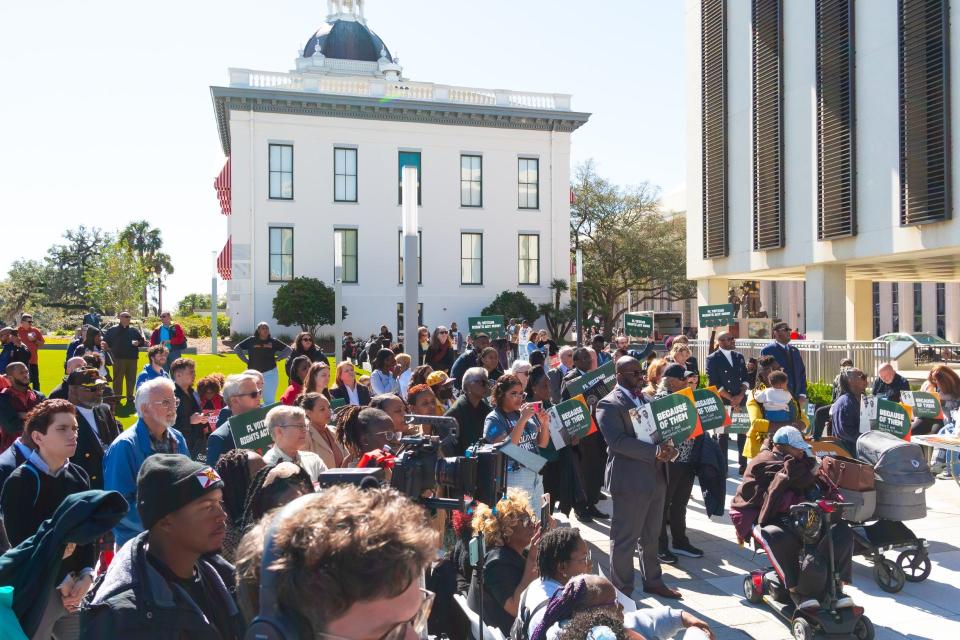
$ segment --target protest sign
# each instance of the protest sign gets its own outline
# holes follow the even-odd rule
[[[706,305],[698,307],[699,323],[701,327],[709,327],[728,326],[734,324],[734,309],[732,304],[721,304],[717,305]]]
[[[624,319],[625,335],[631,337],[649,337],[653,329],[653,318],[651,314],[626,313]]]
[[[494,315],[490,316],[468,317],[468,324],[471,337],[475,337],[478,333],[485,333],[492,339],[501,338],[506,337],[505,324],[505,319],[503,315]]]
[[[720,397],[716,392],[716,388],[711,386],[711,387],[693,390],[693,394],[697,412],[699,416],[703,430],[710,430],[729,425],[731,422]]]
[[[937,420],[943,418],[942,406],[938,394],[932,392],[910,391],[903,391],[901,394],[901,399],[903,403],[912,408],[915,416],[921,418]]]
[[[331,411],[335,411],[347,405],[348,399],[343,397],[338,398],[332,398],[329,403]]]
[[[727,409],[730,420],[730,424],[726,428],[726,433],[731,434],[745,434],[749,432],[752,425],[752,421],[745,407],[741,407],[737,410],[733,410],[728,405]]]
[[[651,444],[657,444],[670,441],[675,445],[703,433],[698,416],[692,393],[689,388],[658,399],[639,408],[629,410],[638,439]]]
[[[872,430],[874,422],[877,420],[877,397],[864,395],[861,397],[860,410],[860,417],[859,432],[864,433]]]
[[[270,448],[273,443],[271,435],[265,423],[266,414],[280,403],[274,403],[231,417],[228,421],[229,427],[232,434],[236,448],[250,449],[262,454]]]
[[[899,438],[909,441],[911,422],[910,412],[909,408],[901,404],[882,399],[877,399],[877,416],[875,430],[893,434]]]
[[[594,408],[599,400],[609,393],[615,385],[616,376],[614,363],[612,360],[597,368],[570,382],[566,388],[571,398],[579,395],[584,397],[589,408]]]
[[[555,448],[559,449],[569,444],[572,438],[582,438],[595,431],[596,427],[591,417],[590,410],[583,396],[579,395],[557,404],[549,409],[551,437],[554,443]]]

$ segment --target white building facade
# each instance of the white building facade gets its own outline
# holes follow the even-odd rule
[[[463,327],[503,290],[522,290],[536,303],[551,301],[550,280],[569,277],[570,134],[587,121],[589,114],[571,111],[569,95],[491,90],[409,81],[381,39],[367,27],[362,0],[331,1],[326,23],[312,36],[296,62],[296,70],[284,74],[231,68],[229,86],[211,88],[221,142],[229,163],[217,186],[228,185],[229,243],[220,260],[222,274],[229,265],[228,306],[233,332],[250,333],[259,321],[273,322],[272,302],[278,288],[295,277],[309,276],[333,286],[335,237],[343,242],[343,300],[348,312],[343,328],[360,335],[378,332],[382,323],[396,333],[402,320],[401,166],[419,167],[420,288],[421,322],[431,327],[456,321]]]
[[[924,330],[960,342],[960,234],[957,183],[959,165],[950,132],[959,121],[960,31],[949,27],[960,5],[942,0],[686,0],[688,123],[688,276],[697,281],[699,304],[726,303],[730,280],[781,281],[761,288],[761,300],[771,316],[778,316],[805,331],[810,338],[870,340],[880,332]]]

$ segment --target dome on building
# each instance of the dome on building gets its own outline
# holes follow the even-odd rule
[[[309,58],[319,53],[328,58],[376,62],[382,58],[393,60],[389,50],[379,36],[359,21],[338,19],[323,25],[307,42],[303,51],[303,58]]]

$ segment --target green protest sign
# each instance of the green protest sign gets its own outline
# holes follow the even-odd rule
[[[752,425],[752,421],[749,415],[745,409],[740,409],[742,410],[729,412],[730,422],[725,433],[732,434],[745,434],[749,432]]]
[[[928,419],[938,419],[943,418],[942,407],[938,395],[934,393],[917,391],[902,391],[901,396],[903,403],[911,407],[916,417]]]
[[[271,435],[265,424],[265,418],[268,412],[280,403],[274,403],[231,417],[228,421],[229,427],[232,434],[236,448],[250,449],[262,454],[272,446],[273,442]]]
[[[686,393],[678,392],[656,400],[630,412],[638,438],[651,443],[659,443],[671,441],[676,445],[703,432],[699,427],[696,408],[694,403]]]
[[[721,304],[717,305],[707,305],[698,307],[699,323],[701,327],[709,327],[728,326],[734,324],[734,309],[732,304]]]
[[[506,337],[505,324],[505,319],[503,315],[494,315],[490,316],[468,317],[468,323],[470,334],[473,337],[480,333],[485,333],[492,339]]]
[[[702,428],[705,430],[710,430],[718,428],[730,423],[728,415],[720,397],[713,388],[695,389],[693,392],[696,409],[701,421]]]
[[[908,439],[911,423],[909,415],[906,409],[898,403],[897,403],[880,398],[877,402],[877,417],[875,429],[882,432],[890,433],[902,439]]]
[[[330,402],[330,407],[331,411],[335,411],[340,408],[347,404],[347,398],[340,397],[342,398],[332,398]]]
[[[571,398],[582,395],[591,409],[616,385],[615,363],[611,360],[598,368],[570,382],[566,388]]]
[[[653,329],[653,316],[648,314],[625,313],[624,320],[625,334],[630,337],[649,337]]]
[[[561,448],[570,442],[571,438],[582,438],[589,434],[593,426],[591,415],[585,400],[582,396],[578,396],[557,404],[549,409],[552,436],[559,436],[561,443],[558,447],[557,437],[553,437],[556,448]]]

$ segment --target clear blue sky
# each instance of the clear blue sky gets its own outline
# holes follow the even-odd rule
[[[113,0],[46,0],[42,2],[3,2],[0,6],[0,148],[0,216],[6,223],[0,273],[18,258],[41,258],[64,230],[82,224],[112,229],[144,217],[160,228],[176,269],[164,298],[173,302],[189,292],[209,290],[211,252],[221,248],[226,238],[226,220],[220,215],[212,183],[223,162],[208,87],[228,84],[228,66],[280,71],[292,69],[297,52],[326,17],[325,0],[262,0],[137,2]],[[591,120],[573,136],[574,163],[594,157],[602,174],[621,185],[650,181],[669,193],[685,183],[683,0],[482,0],[367,0],[367,23],[400,58],[406,76],[413,80],[493,88],[572,93],[574,109],[592,112]]]

